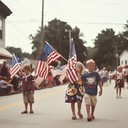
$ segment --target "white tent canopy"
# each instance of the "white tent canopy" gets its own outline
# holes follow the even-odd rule
[[[11,59],[12,58],[12,54],[4,48],[1,48],[0,46],[0,59]]]

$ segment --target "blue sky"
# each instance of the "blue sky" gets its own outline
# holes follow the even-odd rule
[[[126,20],[128,20],[128,1],[126,0],[73,0],[44,0],[44,24],[47,24],[47,22],[52,20],[55,18],[59,19],[66,22],[74,28],[76,25],[84,35],[83,40],[87,41],[86,47],[87,46],[93,46],[93,41],[100,32],[104,29],[109,28],[113,28],[113,29],[116,33],[116,34],[123,31],[124,29],[124,24],[126,24]],[[31,52],[31,40],[29,39],[29,35],[31,34],[35,35],[38,29],[41,24],[42,1],[43,0],[2,0],[12,11],[13,13],[7,18],[6,23],[6,46],[10,46],[19,47],[24,51],[22,52]]]

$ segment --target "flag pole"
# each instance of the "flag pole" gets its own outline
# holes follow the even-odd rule
[[[69,61],[65,58],[54,49],[46,40],[45,42],[55,51],[67,62]]]

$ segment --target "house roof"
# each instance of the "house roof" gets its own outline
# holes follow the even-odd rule
[[[0,17],[1,15],[4,19],[5,18],[11,14],[13,12],[0,0]]]
[[[128,50],[125,50],[121,53],[120,58],[125,54],[127,54],[128,56]]]

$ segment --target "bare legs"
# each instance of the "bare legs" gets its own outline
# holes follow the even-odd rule
[[[30,103],[30,113],[33,113],[32,103]]]
[[[91,106],[91,116],[94,116],[95,106]]]
[[[117,97],[115,98],[121,97],[121,88],[116,88],[116,95]]]
[[[86,105],[87,116],[87,120],[90,121],[92,121],[90,120],[96,118],[94,116],[95,106]]]
[[[27,113],[28,104],[29,103],[25,103],[25,110]]]
[[[23,104],[25,105],[25,111],[21,112],[21,114],[29,113],[28,112],[28,103]],[[30,113],[33,113],[32,104],[33,103],[29,103],[30,107]]]
[[[71,104],[72,116],[73,114],[72,119],[76,119],[75,108],[75,102],[72,102]]]
[[[75,102],[71,103],[72,116],[73,114],[72,119],[75,120],[76,119],[75,106]],[[83,115],[81,113],[81,102],[78,101],[77,104],[78,112],[78,116],[81,118],[83,118]]]

